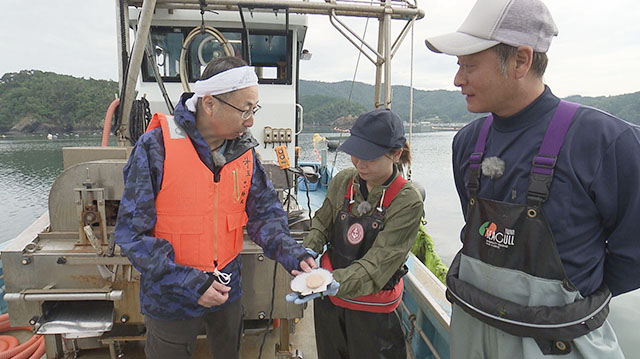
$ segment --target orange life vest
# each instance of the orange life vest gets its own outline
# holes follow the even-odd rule
[[[248,218],[245,209],[253,171],[253,158],[252,151],[248,150],[238,158],[225,164],[221,169],[219,182],[214,182],[214,174],[201,160],[185,131],[176,123],[173,117],[155,113],[147,130],[148,131],[161,125],[165,150],[162,184],[155,201],[157,216],[157,220],[153,232],[154,236],[165,239],[170,242],[174,249],[176,263],[197,268],[209,272],[223,268],[241,252],[243,243],[243,228]]]

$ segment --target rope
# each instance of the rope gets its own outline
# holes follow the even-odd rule
[[[367,17],[363,34],[361,44],[359,48],[358,57],[356,62],[356,66],[355,68],[349,95],[348,102],[349,103],[351,102],[353,89],[358,69],[360,60],[362,53],[362,47],[364,44],[364,39],[366,35],[367,30],[369,21],[370,18]]]
[[[368,16],[365,23],[365,27],[363,33],[361,44],[359,48],[357,62],[356,60],[356,65],[354,70],[354,74],[351,85],[348,99],[348,103],[351,103],[353,90],[362,53],[362,48],[364,44],[364,39],[366,35],[368,27],[369,20]],[[332,178],[335,167],[337,161],[337,157],[338,151],[336,146],[331,172],[329,178]],[[342,130],[339,134],[338,143],[338,148],[342,141]],[[371,0],[370,5],[374,4]]]

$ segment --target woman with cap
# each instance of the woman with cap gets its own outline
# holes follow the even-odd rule
[[[378,109],[360,116],[351,129],[351,136],[338,148],[351,156],[354,167],[346,169],[337,174],[330,183],[325,201],[313,218],[311,231],[304,241],[304,245],[315,252],[321,252],[326,243],[327,251],[321,258],[321,266],[333,273],[334,280],[324,293],[287,299],[300,303],[319,297],[314,303],[315,328],[319,359],[374,358],[404,358],[407,354],[399,317],[395,311],[400,302],[403,288],[402,276],[407,272],[404,262],[415,240],[423,210],[421,195],[400,173],[401,166],[409,163],[410,155],[401,119],[388,109]]]

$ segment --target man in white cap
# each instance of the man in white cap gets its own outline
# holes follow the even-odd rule
[[[184,93],[175,111],[175,116],[155,114],[146,132],[138,141],[124,170],[125,186],[119,209],[114,238],[140,274],[140,308],[145,317],[146,333],[145,353],[148,358],[191,358],[200,329],[205,327],[212,358],[238,359],[242,330],[240,254],[243,243],[243,229],[245,225],[250,238],[262,247],[268,257],[276,260],[293,274],[316,267],[315,261],[289,234],[287,217],[268,178],[253,149],[258,144],[248,131],[258,110],[258,80],[254,70],[238,57],[224,57],[210,62],[194,87],[195,93]]]
[[[540,358],[552,355],[564,358],[623,358],[616,336],[606,319],[610,297],[640,288],[640,248],[638,241],[640,226],[640,129],[602,111],[563,101],[553,95],[542,79],[547,63],[546,53],[557,30],[547,7],[539,0],[479,0],[457,32],[425,39],[431,51],[457,56],[459,68],[454,80],[466,99],[468,111],[489,114],[465,126],[455,137],[453,143],[454,177],[466,222],[461,234],[463,247],[454,260],[447,278],[447,297],[453,304],[451,327],[451,358]]]

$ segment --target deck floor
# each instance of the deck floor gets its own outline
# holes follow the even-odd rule
[[[294,333],[290,336],[290,341],[293,347],[292,352],[298,351],[302,353],[304,359],[317,359],[317,355],[315,343],[315,336],[313,314],[313,301],[309,301],[307,308],[304,311],[303,317],[294,325]],[[255,333],[245,333],[242,343],[241,354],[241,359],[257,359],[259,355],[260,347],[263,337],[263,333]],[[276,343],[278,343],[280,338],[280,329],[269,331],[265,342],[261,359],[299,358],[294,356],[288,357],[276,356]]]

